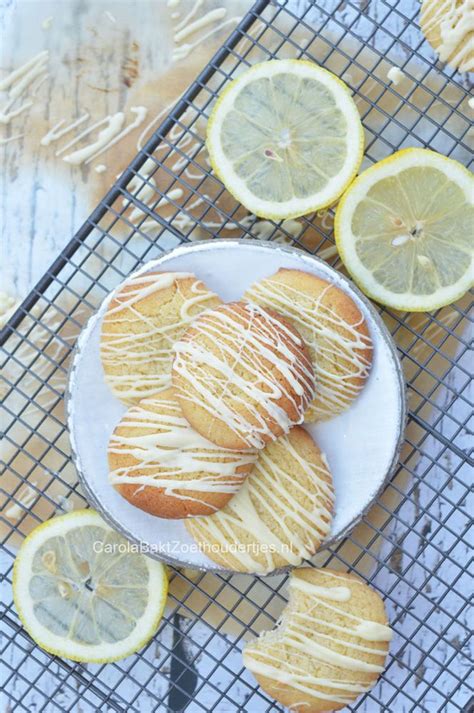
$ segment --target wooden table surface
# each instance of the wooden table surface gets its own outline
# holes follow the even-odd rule
[[[18,298],[23,298],[43,274],[120,172],[136,154],[138,137],[160,110],[177,99],[207,61],[221,40],[235,24],[232,20],[241,16],[251,3],[244,0],[226,2],[225,27],[200,45],[183,61],[172,60],[174,26],[192,10],[194,2],[183,0],[174,9],[164,0],[13,0],[1,7],[2,37],[0,52],[0,78],[45,49],[49,52],[46,79],[33,95],[30,90],[25,96],[34,98],[33,106],[6,125],[0,124],[0,226],[2,257],[0,264],[0,290]],[[41,145],[41,138],[62,119],[66,120],[64,126],[88,113],[90,118],[80,129],[121,110],[125,112],[125,125],[135,119],[130,107],[144,106],[147,113],[142,125],[113,147],[88,165],[71,165],[55,155],[75,134],[71,133],[46,147]],[[197,18],[220,4],[206,0],[196,14]],[[107,167],[103,173],[96,173],[95,167],[101,164]],[[219,25],[216,20],[205,29],[210,30]],[[98,135],[95,131],[87,141],[91,141]],[[19,134],[19,139],[2,143]]]

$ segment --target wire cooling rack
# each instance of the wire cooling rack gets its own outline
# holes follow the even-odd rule
[[[17,547],[34,526],[58,511],[85,505],[71,461],[62,403],[70,353],[80,327],[109,291],[139,264],[184,241],[221,236],[276,240],[296,244],[340,267],[333,241],[331,211],[280,224],[255,220],[233,202],[209,169],[202,140],[204,124],[217,93],[246,65],[271,57],[306,57],[339,74],[354,91],[366,132],[366,166],[405,146],[428,146],[469,165],[467,98],[463,77],[434,62],[433,53],[419,31],[412,1],[380,0],[376,2],[268,3],[263,0],[256,3],[36,286],[1,333],[4,385],[2,409],[2,457],[5,467],[0,484],[4,505],[0,512],[2,580],[1,669],[2,692],[9,710],[60,711],[276,711],[282,709],[263,693],[242,666],[241,651],[245,638],[273,625],[285,601],[285,577],[224,576],[173,570],[168,607],[156,638],[141,652],[123,661],[106,665],[81,665],[50,657],[38,648],[22,628],[11,600],[12,565]],[[429,315],[410,315],[380,310],[399,347],[408,384],[410,413],[405,444],[398,469],[381,498],[349,538],[314,558],[315,563],[356,572],[383,594],[395,634],[387,670],[375,688],[348,708],[356,712],[463,711],[469,708],[467,615],[469,536],[468,477],[469,460],[470,380],[468,314],[470,302],[467,296],[458,303]],[[392,64],[401,67],[405,75],[400,85],[390,85],[385,74]]]

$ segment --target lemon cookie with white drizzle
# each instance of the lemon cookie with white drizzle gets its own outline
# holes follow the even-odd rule
[[[303,415],[314,394],[314,372],[306,345],[300,335],[289,323],[274,312],[249,303],[233,302],[204,312],[188,329],[174,348],[176,354],[172,368],[172,381],[185,418],[202,435],[217,444],[227,448],[262,448],[270,441],[289,431],[292,426],[303,421]]]
[[[392,633],[388,623],[383,602],[377,593],[356,577],[325,569],[302,568],[292,572],[289,585],[289,601],[275,629],[261,634],[259,638],[246,645],[243,652],[244,665],[251,671],[263,689],[278,701],[292,710],[307,713],[338,710],[352,703],[357,697],[371,688],[385,668],[385,662]]]
[[[438,54],[440,60],[460,72],[474,72],[474,0],[422,0],[420,19],[420,27],[426,39]]]
[[[273,309],[291,322],[302,336],[309,348],[316,379],[316,394],[305,415],[305,420],[310,422],[329,418],[344,411],[358,395],[369,375],[372,359],[373,345],[365,318],[352,299],[340,288],[312,274],[298,270],[280,269],[277,273],[253,284],[243,297],[266,308]]]
[[[227,569],[247,573],[268,574],[278,568],[291,565],[296,566],[313,555],[329,532],[332,517],[333,501],[332,479],[326,459],[305,429],[295,425],[288,434],[267,445],[260,453],[253,470],[239,491],[222,510],[212,515],[186,521],[186,527],[206,555]]]
[[[210,514],[223,507],[238,490],[252,469],[257,456],[256,452],[248,450],[240,451],[226,449],[215,445],[193,430],[183,416],[172,388],[153,396],[129,408],[114,431],[108,446],[109,480],[122,496],[132,504],[156,516],[167,518],[181,518],[189,516]]]
[[[100,352],[106,382],[116,397],[128,404],[137,403],[140,399],[151,396],[171,386],[171,365],[173,357],[172,347],[196,316],[207,308],[219,305],[222,301],[191,273],[183,272],[151,272],[137,275],[125,281],[114,294],[108,306],[102,322]]]

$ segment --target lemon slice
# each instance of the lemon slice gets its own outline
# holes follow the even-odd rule
[[[165,604],[168,585],[166,570],[163,565],[132,549],[128,541],[109,527],[94,510],[79,510],[49,520],[33,530],[20,547],[14,566],[13,585],[14,602],[24,627],[39,646],[52,654],[81,662],[102,663],[121,659],[139,650],[156,632]]]
[[[300,216],[333,203],[341,194],[356,174],[362,160],[363,146],[363,131],[357,108],[346,85],[333,74],[309,61],[288,59],[268,61],[255,65],[230,84],[219,98],[209,118],[206,142],[212,167],[231,194],[252,213],[260,217],[278,220]]]
[[[345,266],[364,292],[378,302],[399,310],[414,311],[430,311],[453,302],[464,294],[472,284],[473,278],[474,181],[471,173],[459,163],[435,152],[423,149],[412,148],[400,151],[363,172],[354,182],[339,203],[335,219],[336,244]]]

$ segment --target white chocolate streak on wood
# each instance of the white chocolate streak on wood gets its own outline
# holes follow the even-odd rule
[[[62,160],[73,165],[79,165],[96,155],[119,133],[123,125],[125,117],[123,112],[119,112],[106,118],[107,126],[99,132],[98,137],[96,141],[70,154],[66,155]]]
[[[176,188],[171,190],[160,199],[156,207],[159,207],[174,200],[180,199],[183,195],[183,190],[180,188]]]
[[[103,122],[107,122],[107,126],[99,134],[98,139],[91,144],[64,157],[64,161],[77,165],[84,163],[88,164],[135,129],[143,122],[147,113],[147,109],[141,105],[136,107],[131,107],[130,111],[134,112],[137,116],[134,121],[121,131],[125,117],[124,113],[120,111],[105,118]]]
[[[4,91],[14,84],[19,79],[25,75],[28,71],[38,63],[43,63],[48,58],[49,54],[48,50],[44,50],[25,63],[16,70],[13,71],[2,80],[0,80],[0,91]]]
[[[146,107],[140,106],[136,107],[131,107],[130,111],[136,114],[136,119],[132,122],[110,141],[91,156],[86,162],[86,165],[96,158],[101,154],[123,139],[127,135],[137,128],[143,123],[148,111]]]
[[[30,507],[38,494],[33,488],[28,485],[24,485],[20,490],[17,497],[18,502],[14,502],[5,512],[5,516],[12,521],[17,521]],[[37,486],[37,481],[31,481],[31,486]]]
[[[33,100],[28,100],[22,104],[18,109],[8,112],[0,112],[0,124],[4,124],[4,125],[8,124],[11,120],[22,113],[33,105]]]
[[[334,245],[330,245],[332,246],[327,247],[320,251],[318,251],[317,256],[323,260],[327,260],[338,255],[338,251],[336,246]]]
[[[12,108],[20,97],[24,94],[37,77],[42,77],[47,76],[46,66],[49,56],[49,51],[43,51],[34,57],[19,68],[13,71],[0,82],[0,91],[5,91],[9,89],[6,103],[0,111],[0,123],[6,125],[14,118],[28,109],[33,105],[33,99],[28,99],[16,109],[12,110]]]
[[[241,18],[240,16],[235,16],[221,23],[193,43],[189,44],[183,44],[175,49],[172,54],[172,61],[178,61],[187,57],[192,50],[196,48],[207,39],[228,25],[233,24],[237,24]]]
[[[292,243],[291,239],[286,233],[295,238],[299,236],[303,228],[302,224],[293,219],[289,219],[282,222],[281,226],[275,226],[272,222],[264,220],[259,220],[252,214],[246,216],[239,221],[241,226],[247,229],[251,230],[253,236],[261,240],[269,240],[280,243]]]
[[[192,23],[187,27],[175,33],[174,40],[176,43],[180,43],[185,39],[199,30],[216,21],[222,20],[227,15],[227,8],[221,7],[210,11],[200,18]]]
[[[91,133],[97,128],[101,126],[107,122],[109,117],[104,118],[99,120],[88,127],[77,136],[55,153],[56,157],[61,155],[70,148],[80,142],[83,138]]]
[[[137,140],[137,150],[141,150],[143,146],[143,142],[144,138],[151,129],[151,128],[157,124],[159,120],[179,99],[170,103],[155,116],[143,130],[139,136]],[[158,151],[164,147],[160,146],[156,150]]]
[[[204,177],[205,174],[201,172],[195,173],[191,172],[187,167],[184,172],[184,175],[188,178],[192,180],[198,180]]]
[[[87,112],[70,124],[61,129],[65,122],[65,119],[62,119],[45,134],[40,141],[41,146],[47,146],[61,138],[88,119],[90,115]]]
[[[198,154],[202,147],[200,142],[196,141],[193,145],[190,146],[184,156],[182,156],[175,161],[171,166],[171,170],[175,172],[179,172]],[[182,148],[188,144],[191,140],[189,136],[187,135],[177,144],[177,148]]]
[[[5,292],[0,292],[0,327],[4,325],[8,320],[13,313],[17,308],[22,301],[18,298]]]
[[[25,91],[32,83],[34,79],[44,74],[45,70],[46,58],[32,67],[20,78],[11,86],[8,96],[7,108],[13,104],[15,100],[22,96]]]
[[[95,172],[99,174],[100,174],[105,172],[107,168],[105,164],[98,164],[98,165],[94,167]]]
[[[116,24],[116,19],[112,13],[110,11],[106,10],[105,12],[104,10],[104,14],[109,20],[112,24]]]
[[[4,145],[22,138],[26,135],[23,133],[20,134],[16,134],[16,135],[5,138],[0,139],[0,145]]]
[[[243,55],[246,49],[250,46],[252,42],[251,38],[255,38],[258,33],[265,28],[265,24],[260,20],[256,20],[251,27],[237,44],[235,50],[236,54]]]
[[[191,19],[195,16],[197,11],[203,4],[203,0],[196,0],[196,1],[190,12],[177,24],[175,28],[175,32],[178,32],[184,28]]]
[[[161,198],[153,210],[158,209],[164,205],[169,203],[180,198],[183,194],[183,190],[179,188],[171,190]],[[130,220],[133,222],[143,217],[143,210],[137,207],[130,213]],[[149,194],[154,195],[154,191],[149,186],[145,186],[151,190],[142,197],[138,198],[147,205],[150,205],[147,202],[151,196]]]
[[[40,77],[38,82],[32,87],[31,95],[35,97],[40,88],[47,80],[50,74],[46,73],[45,72],[44,76]]]

